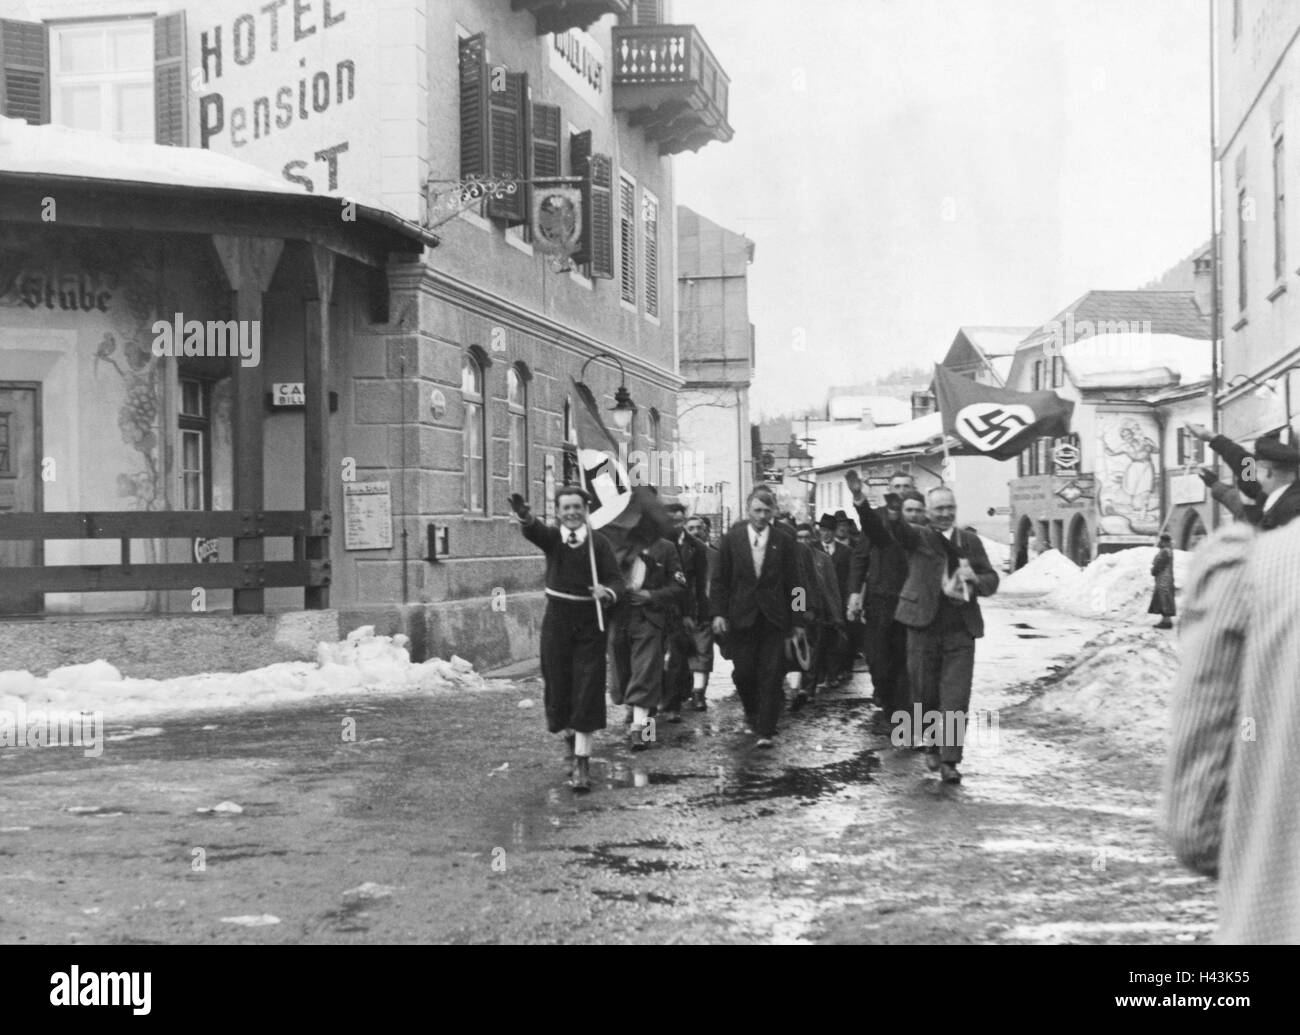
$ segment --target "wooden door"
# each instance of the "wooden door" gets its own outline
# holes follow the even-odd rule
[[[38,386],[0,382],[0,512],[35,513],[41,509],[39,470],[39,445],[40,439]],[[28,592],[14,585],[14,579],[5,577],[4,568],[40,565],[44,553],[39,543],[0,540],[0,614],[33,614],[43,611],[43,594]]]

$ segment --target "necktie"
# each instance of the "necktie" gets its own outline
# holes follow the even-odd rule
[[[571,547],[576,547],[578,544],[578,539],[575,532],[571,530],[568,542]]]

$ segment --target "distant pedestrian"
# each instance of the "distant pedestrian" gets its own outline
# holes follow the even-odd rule
[[[1181,661],[1171,698],[1170,747],[1164,778],[1163,825],[1178,859],[1197,873],[1218,878],[1218,925],[1215,941],[1230,944],[1298,944],[1300,937],[1300,801],[1294,777],[1300,769],[1300,646],[1300,521],[1264,534],[1239,521],[1209,536],[1193,556],[1179,638]]]
[[[1177,614],[1175,602],[1175,587],[1173,563],[1172,538],[1167,534],[1161,534],[1158,543],[1158,551],[1151,567],[1151,573],[1155,580],[1155,586],[1147,613],[1160,615],[1161,619],[1154,627],[1160,629],[1173,629],[1171,618]]]

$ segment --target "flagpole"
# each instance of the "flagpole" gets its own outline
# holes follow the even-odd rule
[[[600,586],[594,551],[594,532],[588,519],[587,525],[590,567],[593,587]],[[606,632],[603,617],[603,612],[599,596],[593,596],[596,611],[599,629],[602,633]]]

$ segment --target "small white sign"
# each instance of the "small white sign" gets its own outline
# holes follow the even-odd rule
[[[1206,486],[1198,474],[1183,474],[1171,474],[1170,483],[1170,495],[1172,505],[1198,504],[1205,502]]]
[[[304,382],[286,382],[284,383],[272,383],[272,404],[276,407],[283,407],[306,406]]]
[[[344,483],[344,528],[345,550],[390,549],[393,543],[390,482],[386,481]]]

